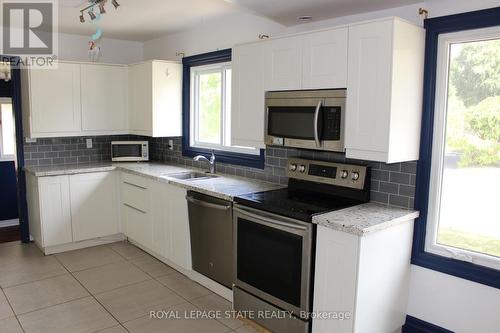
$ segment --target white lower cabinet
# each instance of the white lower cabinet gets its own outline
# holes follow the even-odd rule
[[[39,192],[40,219],[42,234],[41,244],[45,247],[73,242],[72,234],[69,177],[67,176],[57,176],[55,177],[45,177],[39,178],[38,188]]]
[[[122,211],[124,230],[127,237],[145,250],[156,256],[161,257],[187,270],[191,270],[191,256],[188,211],[186,199],[186,190],[173,185],[151,180],[145,177],[126,173],[122,173],[121,189],[122,201]]]
[[[101,172],[95,173],[79,174],[70,176],[71,209],[73,241],[80,241],[108,235],[117,234],[119,231],[119,224],[117,212],[117,197],[116,174],[113,172]]]
[[[151,200],[151,187],[152,181],[146,178],[126,173],[122,173],[121,182],[122,214],[123,220],[123,224],[126,236],[135,242],[148,249],[152,249],[152,237]]]
[[[119,234],[119,220],[117,200],[116,172],[97,172],[72,175],[37,177],[28,174],[27,181],[27,197],[30,234],[46,254],[64,251],[86,246],[97,245],[90,242],[86,243],[76,243],[103,237]]]
[[[338,315],[344,315],[346,319],[314,319],[312,333],[386,333],[400,330],[405,321],[410,271],[410,261],[413,230],[413,224],[409,221],[393,227],[363,236],[357,236],[319,225],[317,230],[317,234],[313,312],[318,313],[330,313],[334,311],[339,311]]]

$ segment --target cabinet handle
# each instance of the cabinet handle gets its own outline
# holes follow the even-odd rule
[[[318,127],[319,113],[322,106],[322,100],[320,100],[317,105],[314,116],[314,135],[316,146],[316,148],[320,148],[321,147],[321,143],[320,141]]]
[[[148,188],[132,183],[131,183],[127,181],[123,181],[123,183],[124,183],[131,186],[146,190]]]
[[[221,210],[227,210],[231,208],[231,206],[229,205],[222,205],[211,203],[196,199],[192,197],[188,196],[186,196],[187,201],[194,204],[205,208],[209,208]]]
[[[123,203],[123,205],[132,209],[140,212],[144,214],[147,214],[147,212],[137,208],[126,203]]]

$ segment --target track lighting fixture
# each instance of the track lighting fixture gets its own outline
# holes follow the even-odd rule
[[[104,2],[100,2],[102,3],[99,3],[99,8],[100,14],[102,14],[106,13],[106,11],[104,7]]]
[[[96,16],[93,10],[94,9],[92,9],[88,11],[88,15],[90,16],[91,20],[97,19],[96,18]]]
[[[97,17],[96,13],[94,12],[94,8],[98,6],[99,12],[99,14],[104,14],[106,13],[105,4],[106,4],[108,0],[89,0],[90,4],[84,8],[80,10],[81,14],[79,18],[81,23],[85,23],[85,19],[84,14],[86,10],[88,14],[91,19],[91,20],[95,20]],[[112,5],[116,8],[117,10],[120,5],[117,0],[111,0]]]

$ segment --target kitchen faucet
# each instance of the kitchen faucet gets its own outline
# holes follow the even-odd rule
[[[198,155],[193,158],[194,161],[198,161],[202,160],[208,162],[210,167],[209,169],[211,174],[215,174],[216,170],[216,166],[215,162],[216,158],[213,149],[211,155],[210,159],[209,159],[202,155]]]

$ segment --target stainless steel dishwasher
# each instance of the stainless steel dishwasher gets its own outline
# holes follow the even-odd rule
[[[202,194],[189,190],[186,197],[188,204],[192,259],[192,266],[194,270],[208,277],[229,288],[232,288],[233,278],[233,248],[232,203],[228,201]]]

